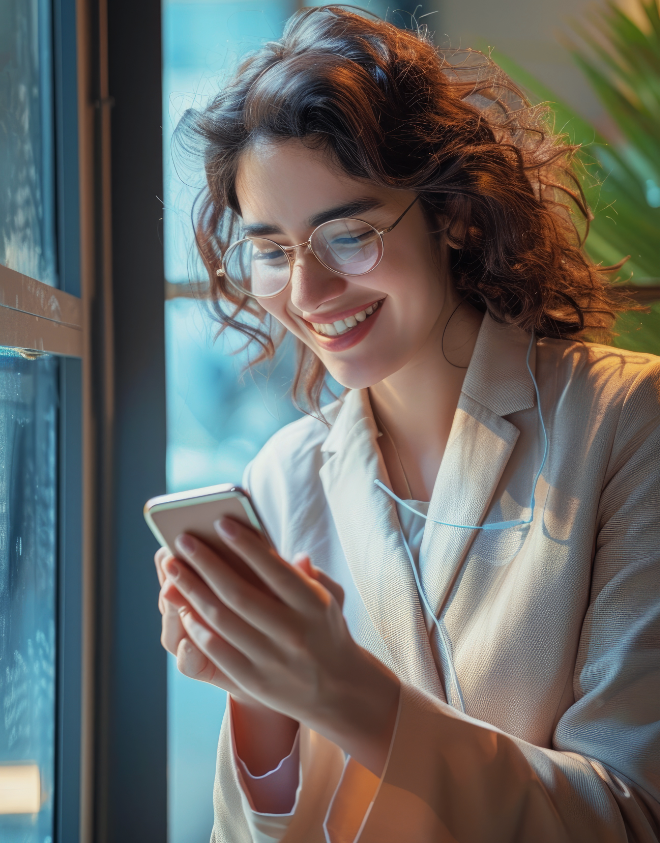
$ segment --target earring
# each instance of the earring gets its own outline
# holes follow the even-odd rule
[[[463,303],[462,299],[452,312],[449,317],[444,327],[441,340],[441,350],[443,355],[445,359],[452,367],[460,369],[467,369],[467,366],[461,366],[453,363],[447,356],[444,349],[445,336],[449,323],[460,307]]]

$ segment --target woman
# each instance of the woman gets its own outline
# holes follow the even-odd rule
[[[549,132],[544,111],[527,108],[520,93],[485,56],[469,52],[439,55],[421,34],[402,31],[336,6],[302,11],[290,20],[282,40],[257,51],[203,114],[190,117],[183,131],[203,144],[208,187],[197,218],[197,242],[216,291],[216,312],[224,325],[238,328],[271,356],[287,331],[296,338],[299,355],[294,395],[311,413],[276,434],[247,469],[245,481],[278,551],[270,551],[253,532],[225,518],[216,528],[274,592],[272,598],[238,578],[221,558],[189,536],[180,536],[178,559],[158,553],[164,647],[176,654],[181,672],[228,690],[230,698],[220,740],[215,795],[214,841],[374,841],[657,841],[660,837],[660,597],[659,359],[582,341],[606,336],[619,303],[581,249],[580,223],[589,217],[569,161],[574,150]],[[326,371],[348,390],[321,412],[319,399]]]

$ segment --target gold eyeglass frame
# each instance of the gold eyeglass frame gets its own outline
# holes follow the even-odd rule
[[[289,263],[290,270],[288,282],[277,292],[269,295],[260,295],[251,293],[235,284],[226,276],[228,281],[238,291],[250,297],[258,299],[265,298],[272,298],[281,294],[290,285],[295,258],[295,250],[302,247],[307,247],[323,267],[335,274],[351,277],[358,277],[368,274],[378,267],[384,256],[384,246],[383,235],[392,231],[421,196],[417,195],[392,225],[381,230],[377,229],[369,223],[361,219],[352,217],[341,218],[325,221],[315,228],[307,241],[288,247],[280,245],[265,237],[246,238],[236,241],[229,246],[222,259],[221,267],[216,270],[216,276],[225,276],[224,259],[230,250],[242,243],[257,239],[271,243],[285,253]],[[364,273],[347,273],[333,268],[320,259],[314,250],[311,241],[318,230],[324,226],[343,221],[343,220],[358,221],[371,228],[377,233],[381,241],[381,254],[376,264]]]

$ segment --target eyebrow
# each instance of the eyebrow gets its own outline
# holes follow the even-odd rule
[[[348,217],[352,217],[383,206],[383,201],[373,198],[364,197],[345,204],[338,205],[315,214],[306,221],[310,228],[314,228],[330,220]],[[281,234],[282,230],[276,225],[267,223],[253,223],[244,226],[244,236],[259,237],[264,237],[275,234]]]

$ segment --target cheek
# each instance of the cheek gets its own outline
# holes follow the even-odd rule
[[[422,259],[418,253],[413,252],[409,257],[391,261],[382,271],[379,286],[389,299],[387,317],[388,326],[400,337],[411,334],[416,335],[435,323],[443,307],[445,294],[440,271],[433,261]]]
[[[299,326],[291,316],[288,309],[290,306],[290,294],[286,290],[285,293],[271,299],[262,299],[259,303],[262,308],[272,316],[290,332],[310,346],[309,341]]]

